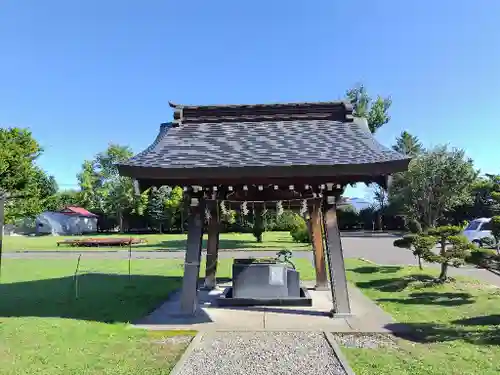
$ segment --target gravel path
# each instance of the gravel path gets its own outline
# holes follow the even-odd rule
[[[353,334],[339,333],[332,333],[332,337],[334,338],[337,343],[343,346],[351,348],[371,348],[373,349],[381,347],[398,347],[392,335],[386,334],[372,333],[368,334],[360,333]]]
[[[276,375],[344,375],[345,373],[322,332],[216,332],[203,338],[199,346],[193,350],[179,373],[185,375]]]

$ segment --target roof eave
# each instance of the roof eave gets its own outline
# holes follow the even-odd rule
[[[121,164],[117,166],[120,175],[130,177],[137,180],[160,180],[179,185],[190,184],[194,181],[207,182],[211,184],[223,184],[230,180],[243,181],[250,184],[252,180],[259,181],[278,179],[285,180],[318,180],[339,179],[347,183],[362,182],[372,179],[377,181],[379,176],[386,176],[407,170],[410,159],[400,159],[376,163],[316,166],[315,165],[270,167],[266,166],[240,167],[218,167],[210,168],[206,167],[190,168],[164,168],[145,166]]]

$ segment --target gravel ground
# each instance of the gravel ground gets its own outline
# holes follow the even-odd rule
[[[189,336],[177,335],[179,336],[175,336],[164,338],[160,340],[153,341],[154,343],[159,344],[174,344],[172,345],[181,344],[185,344],[190,342],[193,338],[193,336]]]
[[[353,334],[333,333],[332,335],[337,343],[342,346],[350,348],[369,348],[373,349],[381,347],[397,347],[396,343],[391,335],[375,333],[371,334]]]
[[[179,373],[183,375],[203,375],[207,374],[228,375],[318,375],[346,375],[323,334],[319,332],[217,332],[212,335],[206,336],[201,340],[201,345],[195,348]]]

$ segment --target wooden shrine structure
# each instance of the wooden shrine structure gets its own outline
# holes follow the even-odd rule
[[[205,287],[215,288],[219,238],[219,221],[221,204],[228,208],[238,208],[250,202],[257,212],[284,201],[308,215],[316,269],[317,288],[328,288],[327,263],[333,300],[333,312],[337,314],[351,314],[341,240],[337,223],[336,204],[346,185],[355,182],[377,183],[387,189],[391,173],[406,171],[410,159],[379,144],[369,131],[366,120],[353,117],[353,108],[348,102],[334,102],[198,106],[169,104],[174,110],[174,121],[161,125],[157,138],[147,149],[118,166],[120,174],[135,179],[139,191],[154,186],[182,186],[189,209],[188,232],[180,310],[181,314],[194,314],[196,310],[204,221],[208,219],[207,265]]]

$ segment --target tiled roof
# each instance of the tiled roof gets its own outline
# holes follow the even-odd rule
[[[73,214],[74,214],[87,217],[96,217],[98,216],[81,207],[72,206],[68,206],[60,212],[64,213]]]
[[[173,128],[171,123],[162,125],[157,140],[147,149],[123,164],[138,166],[146,166],[166,168],[273,166],[306,165],[356,164],[375,163],[403,159],[405,157],[382,146],[364,129],[356,124],[322,120],[305,120],[301,121],[269,121],[253,123],[240,122],[236,123],[205,123],[187,124]]]
[[[406,169],[408,158],[379,144],[366,127],[352,120],[352,110],[342,102],[330,102],[328,103],[306,103],[275,105],[239,106],[176,106],[176,121],[161,125],[159,133],[154,143],[144,151],[118,166],[122,173],[129,175],[126,171],[127,167],[148,167],[172,170],[235,167],[267,167],[359,165],[400,162],[399,170]]]

